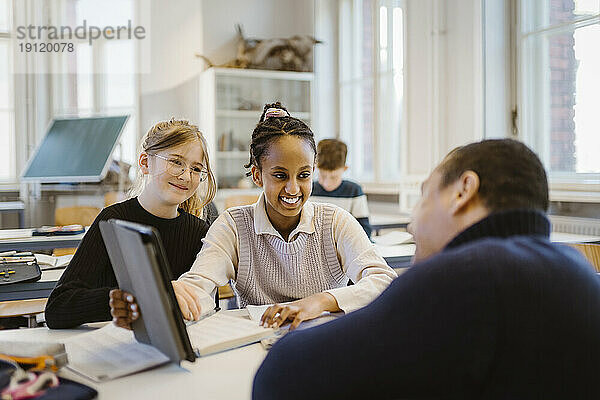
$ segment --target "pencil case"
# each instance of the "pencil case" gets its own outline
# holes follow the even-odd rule
[[[11,262],[10,263],[0,262],[0,285],[4,285],[16,283],[37,282],[41,277],[41,270],[39,266],[36,262],[23,262],[19,263]]]

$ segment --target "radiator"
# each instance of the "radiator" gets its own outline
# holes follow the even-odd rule
[[[584,218],[561,216],[549,216],[552,224],[552,230],[557,232],[586,235],[596,236],[600,236],[600,219]]]

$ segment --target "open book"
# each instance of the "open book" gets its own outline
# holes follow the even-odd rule
[[[224,312],[219,312],[187,327],[187,331],[192,347],[198,356],[203,356],[235,348],[259,341],[274,334],[274,329],[260,326],[258,322],[244,318],[231,316]]]
[[[169,358],[155,347],[136,341],[133,332],[125,329],[119,328],[110,323],[103,328],[77,335],[67,339],[64,343],[68,358],[68,368],[88,378],[98,382],[105,381],[149,369],[170,362]],[[199,357],[239,347],[256,342],[273,335],[274,329],[260,327],[258,323],[245,318],[233,316],[225,312],[220,312],[187,326],[187,332],[194,351]]]
[[[73,257],[73,254],[70,254],[57,257],[49,255],[43,254],[34,254],[35,257],[38,264],[42,270],[57,269],[64,268],[69,265],[70,262]]]

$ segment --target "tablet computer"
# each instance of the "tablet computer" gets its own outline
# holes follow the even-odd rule
[[[170,267],[158,231],[151,227],[131,222],[111,219],[107,221],[100,221],[99,225],[120,289],[135,294],[140,310],[140,316],[132,325],[137,340],[155,347],[165,354],[173,362],[178,363],[182,360],[194,361],[196,358],[172,287]]]

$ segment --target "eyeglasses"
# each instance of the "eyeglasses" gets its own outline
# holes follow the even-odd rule
[[[176,158],[169,158],[156,154],[151,155],[162,159],[167,162],[167,172],[171,175],[175,177],[179,177],[180,176],[189,169],[191,173],[192,178],[197,179],[202,182],[206,180],[208,176],[208,170],[201,165],[199,166],[193,166],[189,167],[184,161]]]

